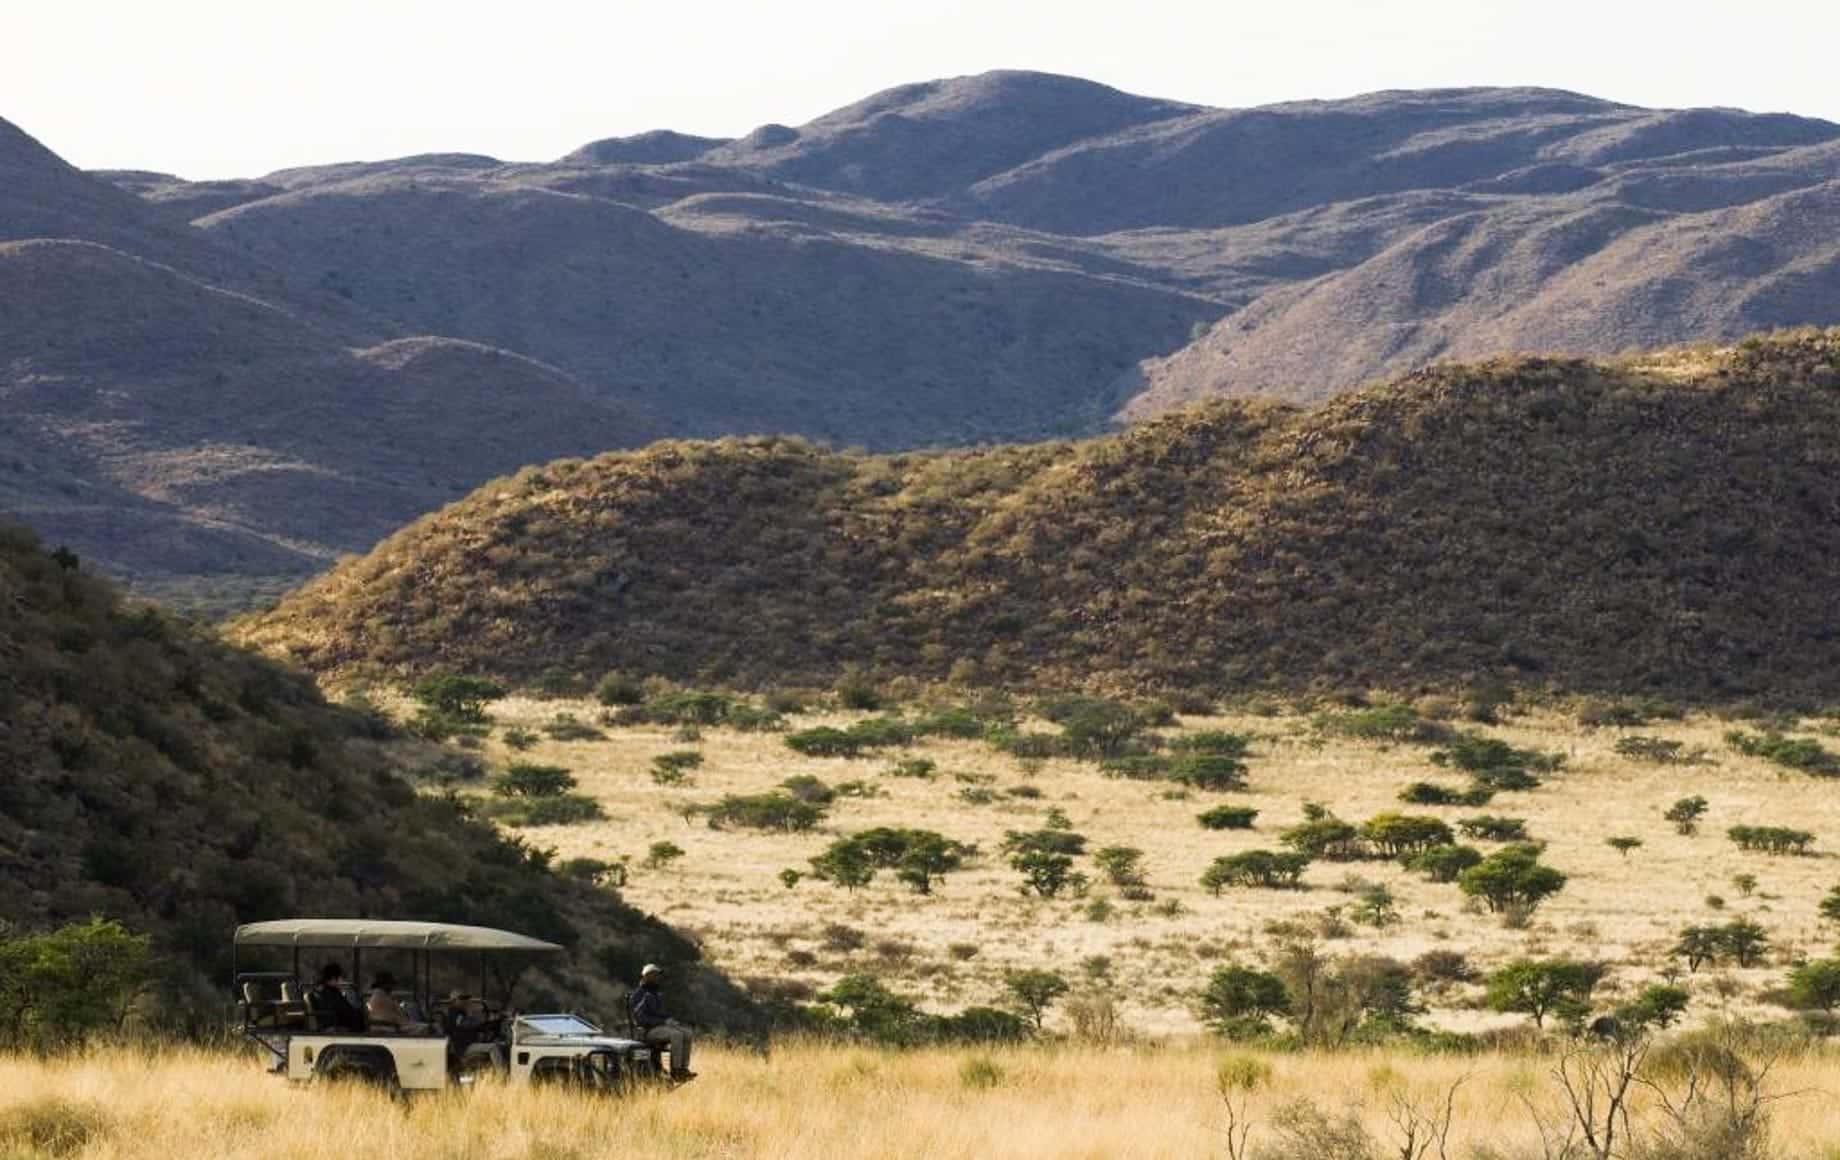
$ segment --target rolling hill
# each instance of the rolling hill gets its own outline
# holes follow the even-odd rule
[[[1684,342],[1729,341],[1763,327],[1840,322],[1835,191],[1840,188],[1840,125],[1721,109],[1647,110],[1543,88],[1406,91],[1233,110],[1204,108],[1038,73],[999,72],[898,86],[796,127],[769,123],[732,141],[661,130],[589,143],[552,162],[518,162],[461,152],[315,166],[199,184],[156,172],[80,173],[17,128],[0,121],[0,408],[7,418],[0,505],[145,590],[221,609],[271,593],[515,465],[638,445],[655,436],[790,434],[879,451],[1089,436],[1205,398],[1262,394],[1307,403],[1447,357],[1484,358],[1514,350],[1593,355]]]
[[[389,728],[371,716],[327,704],[309,682],[146,607],[125,604],[70,556],[48,555],[24,529],[6,524],[0,533],[0,816],[0,920],[30,930],[100,914],[152,935],[169,968],[162,1010],[217,1027],[228,982],[230,935],[237,923],[295,915],[406,917],[504,926],[561,942],[571,953],[526,990],[614,1009],[613,983],[655,955],[689,966],[700,956],[687,939],[600,889],[554,875],[545,857],[402,779]],[[709,1019],[746,1024],[749,1005],[713,970],[687,970]]]
[[[1493,679],[1569,691],[1648,691],[1682,698],[1835,697],[1840,648],[1832,563],[1840,549],[1840,483],[1832,434],[1840,415],[1840,331],[1811,331],[1611,362],[1525,358],[1432,369],[1304,411],[1266,401],[1214,403],[1175,412],[1108,438],[962,452],[866,456],[779,438],[681,442],[523,471],[419,521],[237,628],[238,638],[325,676],[402,676],[445,667],[528,681],[556,669],[591,678],[609,670],[757,686],[831,682],[851,668],[923,679],[1156,690],[1449,689]]]

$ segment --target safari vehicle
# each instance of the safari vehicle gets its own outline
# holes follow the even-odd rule
[[[521,1083],[556,1083],[594,1090],[616,1090],[637,1082],[665,1081],[660,1050],[637,1040],[606,1033],[576,1014],[519,1014],[509,1004],[516,973],[532,958],[561,952],[556,944],[501,930],[443,923],[341,919],[293,919],[243,925],[236,930],[233,952],[237,1017],[242,1034],[267,1052],[271,1071],[301,1083],[340,1079],[366,1082],[401,1092],[433,1091],[494,1076]],[[367,954],[372,962],[406,963],[409,986],[392,994],[415,1022],[405,1028],[341,1028],[308,984],[322,962],[348,960],[352,979],[359,979]],[[463,973],[478,980],[476,996],[451,987],[441,1001],[433,1001],[436,976],[451,980]],[[243,970],[251,957],[268,960],[266,970]],[[502,984],[500,1002],[487,997],[494,977]],[[360,1017],[365,1006],[353,996]]]

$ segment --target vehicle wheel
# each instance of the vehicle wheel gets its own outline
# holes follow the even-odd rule
[[[455,1073],[455,1081],[463,1086],[476,1087],[496,1082],[502,1078],[503,1071],[496,1051],[480,1051],[470,1050],[459,1060]]]
[[[333,1048],[322,1053],[314,1068],[314,1081],[369,1086],[393,1095],[401,1091],[393,1059],[387,1052],[380,1049],[343,1049]]]

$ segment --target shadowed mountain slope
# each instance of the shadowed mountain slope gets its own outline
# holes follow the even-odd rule
[[[326,704],[310,682],[146,608],[125,605],[68,559],[49,556],[15,525],[0,525],[0,835],[0,919],[29,929],[101,915],[152,934],[174,968],[166,983],[175,993],[157,1006],[170,1016],[191,1007],[203,1026],[219,1027],[236,924],[295,915],[413,918],[502,926],[563,943],[570,953],[524,988],[588,1006],[615,1010],[614,978],[655,957],[689,966],[699,955],[692,943],[607,892],[552,875],[545,856],[400,779],[388,728],[372,717]],[[700,1014],[714,1022],[747,1023],[750,1008],[713,970],[686,970]]]
[[[886,675],[1152,688],[1450,687],[1494,676],[1569,690],[1648,690],[1686,697],[1840,693],[1840,616],[1831,598],[1840,543],[1840,477],[1832,432],[1840,416],[1840,332],[1805,331],[1715,351],[1688,351],[1611,364],[1531,358],[1428,371],[1303,412],[1260,401],[1186,409],[1108,439],[937,455],[845,456],[784,439],[681,443],[525,471],[418,522],[238,628],[240,638],[322,673],[403,675],[442,666],[528,679],[554,667],[594,676],[607,669],[753,684],[831,680],[852,665]]]
[[[1201,398],[1262,393],[1306,403],[1443,358],[1518,350],[1605,355],[1638,345],[1731,340],[1763,326],[1840,323],[1834,252],[1840,125],[1731,110],[1647,110],[1541,88],[1408,91],[1236,110],[1206,109],[1041,73],[1000,72],[899,86],[796,127],[768,125],[732,142],[661,131],[599,141],[540,165],[460,152],[304,167],[243,181],[192,183],[157,173],[80,174],[10,125],[0,124],[0,241],[93,242],[139,269],[68,249],[11,255],[0,389],[19,449],[0,501],[142,585],[209,582],[264,591],[511,466],[675,436],[788,433],[881,450],[1085,436]],[[427,335],[453,340],[439,359],[354,354]]]

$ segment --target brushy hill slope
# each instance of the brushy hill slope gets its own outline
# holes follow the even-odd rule
[[[748,684],[834,680],[847,666],[916,677],[1231,690],[1333,686],[1447,687],[1495,677],[1569,690],[1652,690],[1690,698],[1840,693],[1840,610],[1832,599],[1840,540],[1840,332],[1811,331],[1619,363],[1522,358],[1427,371],[1302,412],[1269,403],[1207,404],[1095,441],[889,458],[834,453],[788,439],[677,443],[524,471],[422,520],[240,627],[240,637],[324,674],[411,673],[442,666],[527,679],[556,667],[592,676],[609,669]]]
[[[612,973],[659,955],[688,965],[698,953],[683,937],[599,890],[552,875],[544,857],[399,778],[374,718],[326,704],[310,683],[146,607],[127,606],[70,558],[49,556],[20,527],[0,524],[0,900],[0,920],[32,928],[101,914],[153,935],[174,969],[168,982],[180,995],[226,984],[230,935],[236,923],[294,915],[407,917],[501,925],[562,942],[572,948],[565,964],[540,983],[555,995],[611,1006]],[[697,987],[710,1016],[746,1020],[746,1008],[713,972],[697,972]]]

